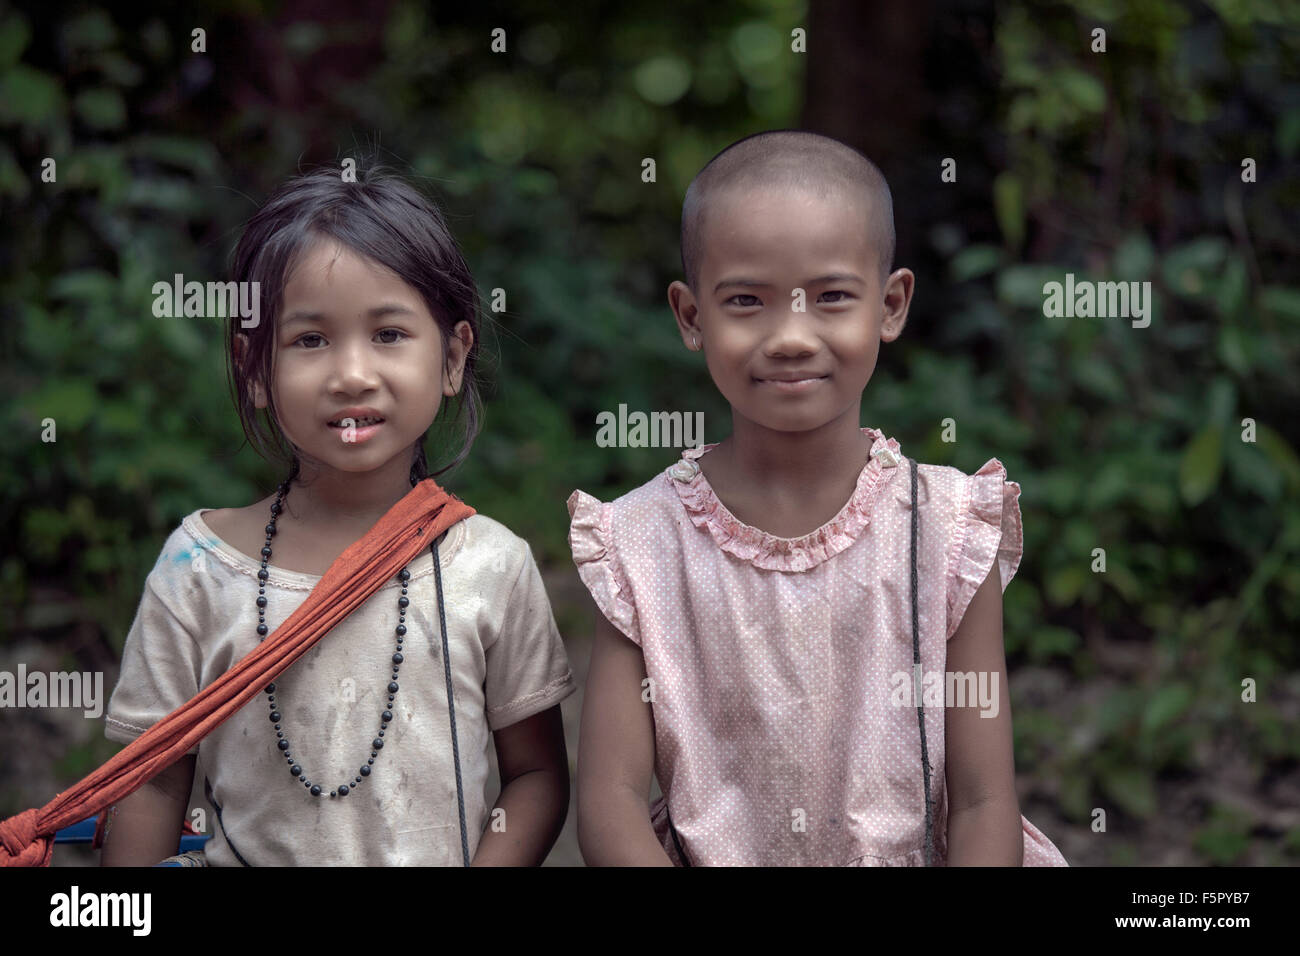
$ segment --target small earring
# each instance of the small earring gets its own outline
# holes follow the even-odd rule
[[[700,344],[698,336],[694,335],[692,337],[692,346],[694,350],[699,350]]]

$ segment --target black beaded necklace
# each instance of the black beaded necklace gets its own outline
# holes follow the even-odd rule
[[[379,731],[371,743],[372,750],[366,762],[351,781],[340,784],[327,794],[332,798],[345,797],[371,775],[371,769],[384,745],[385,731],[393,718],[392,707],[399,688],[398,679],[400,666],[403,661],[403,643],[406,632],[405,617],[410,601],[408,595],[409,570],[404,566],[397,575],[402,585],[398,601],[399,621],[396,627],[396,646],[391,658],[392,675],[387,687],[387,702],[380,716]],[[469,856],[461,770],[460,766],[445,614],[437,540],[429,546],[433,557],[442,635],[444,666],[446,674],[452,745],[460,820],[463,864],[469,866]],[[270,632],[265,619],[266,597],[266,583],[269,577],[268,567],[272,553],[271,543],[276,531],[276,522],[283,509],[283,500],[290,488],[292,477],[278,486],[276,499],[271,506],[271,518],[266,527],[266,543],[261,550],[262,562],[258,573],[259,589],[257,601],[259,622],[256,630],[261,640]],[[277,707],[275,696],[276,685],[273,681],[264,689],[269,699],[270,718],[275,730],[278,748],[284,756],[292,777],[300,781],[313,797],[320,797],[326,792],[319,784],[313,783],[291,753],[291,745],[281,725],[282,715]],[[413,487],[418,482],[413,470],[411,481]]]
[[[345,782],[329,792],[330,797],[344,797],[371,775],[371,768],[384,745],[384,735],[389,723],[393,719],[392,708],[398,688],[399,667],[403,660],[402,648],[405,632],[405,613],[409,603],[408,592],[409,570],[403,566],[398,576],[402,583],[401,594],[398,601],[399,611],[399,622],[396,628],[396,647],[392,657],[392,678],[388,685],[387,704],[381,715],[378,733],[372,742],[372,752],[351,783]],[[268,566],[272,553],[271,542],[276,532],[276,521],[283,508],[282,503],[290,484],[286,481],[278,487],[276,500],[271,506],[271,518],[266,528],[266,542],[261,551],[262,565],[258,573],[259,593],[257,600],[259,620],[257,631],[260,638],[264,638],[269,630],[265,620],[266,597],[265,586],[269,575]],[[291,745],[281,726],[282,715],[277,708],[275,696],[276,683],[271,683],[264,689],[269,699],[270,717],[278,740],[278,749],[284,754],[291,775],[300,781],[313,797],[319,797],[325,792],[320,785],[312,782],[290,753]]]

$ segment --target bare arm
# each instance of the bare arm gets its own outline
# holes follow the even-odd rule
[[[126,798],[118,802],[116,815],[110,813],[110,822],[101,851],[101,866],[151,866],[176,853],[193,783],[197,756],[186,755]]]
[[[642,682],[646,676],[642,651],[597,611],[597,624],[583,706],[578,767],[578,826],[581,851],[588,865],[673,865],[651,827],[648,805],[655,752],[653,717],[650,704],[642,700]]]
[[[502,788],[472,861],[473,866],[537,866],[544,861],[562,829],[569,805],[569,768],[559,704],[495,732],[494,737]]]
[[[947,671],[984,675],[990,695],[986,709],[967,699],[967,706],[946,708],[947,787],[949,800],[948,835],[948,865],[1023,866],[1023,831],[1015,788],[1012,725],[1004,655],[1000,572],[995,561],[987,578],[974,595],[962,621],[947,647]]]

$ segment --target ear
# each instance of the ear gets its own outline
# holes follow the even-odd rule
[[[236,333],[234,346],[237,365],[242,368],[245,364],[248,351],[250,344],[248,336],[244,333]],[[260,381],[255,380],[249,383],[249,393],[255,407],[260,409],[269,406],[264,387]]]
[[[694,351],[701,350],[703,345],[703,333],[699,326],[699,313],[698,304],[692,291],[686,283],[679,281],[673,281],[668,288],[668,300],[684,343],[688,349]]]
[[[447,379],[443,386],[443,394],[447,397],[455,396],[460,392],[463,381],[464,369],[468,354],[474,343],[473,329],[468,321],[463,320],[457,324],[448,340],[445,361]]]
[[[891,342],[900,337],[907,320],[914,289],[915,279],[914,274],[908,269],[902,268],[893,272],[886,280],[882,291],[883,307],[883,314],[880,334],[882,341]]]

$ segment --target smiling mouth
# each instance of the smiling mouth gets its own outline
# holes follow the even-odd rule
[[[367,416],[359,418],[351,418],[354,427],[361,428],[383,423],[386,419]],[[345,418],[327,423],[330,427],[339,428],[345,427],[342,422],[350,419]]]

